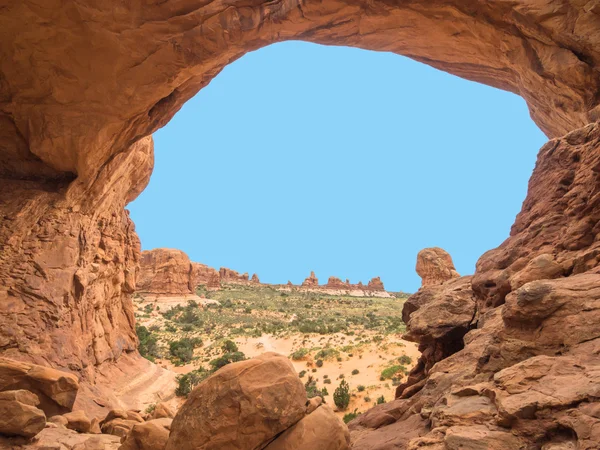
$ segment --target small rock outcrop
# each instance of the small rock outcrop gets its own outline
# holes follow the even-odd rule
[[[260,284],[260,280],[257,274],[255,273],[254,273],[251,278],[251,282]]]
[[[418,274],[422,279],[422,287],[441,284],[448,280],[460,277],[454,266],[451,256],[444,250],[437,247],[422,249],[417,256],[416,270]]]
[[[173,420],[170,436],[166,448],[168,450],[205,450],[221,448],[248,450],[260,448],[280,433],[299,421],[304,415],[307,401],[305,389],[288,358],[274,353],[265,353],[257,358],[227,365],[196,387]]]

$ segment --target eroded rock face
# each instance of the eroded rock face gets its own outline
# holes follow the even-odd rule
[[[173,419],[170,436],[166,448],[168,450],[214,450],[226,448],[245,450],[253,450],[261,448],[277,435],[299,421],[305,414],[307,400],[305,389],[288,358],[274,353],[266,353],[257,358],[227,365],[197,386]]]
[[[420,251],[417,256],[416,270],[418,274],[422,279],[422,287],[433,285],[440,285],[447,281],[460,276],[454,266],[451,256],[444,250],[435,246],[434,248],[427,248]]]
[[[540,150],[535,168],[529,183],[528,195],[511,231],[510,237],[496,249],[488,251],[479,259],[473,285],[480,303],[478,309],[482,312],[503,304],[507,294],[528,282],[539,279],[553,279],[596,270],[600,260],[600,242],[597,228],[600,197],[597,193],[600,181],[600,126],[593,124],[572,132],[562,138],[550,141]]]
[[[72,370],[87,378],[93,378],[93,365],[116,360],[124,352],[136,351],[136,341],[131,293],[135,290],[135,272],[139,254],[139,240],[124,206],[146,186],[153,164],[152,140],[148,136],[104,164],[99,163],[93,180],[63,178],[51,182],[32,178],[28,180],[4,179],[0,182],[0,210],[3,218],[0,222],[0,345],[4,356]]]

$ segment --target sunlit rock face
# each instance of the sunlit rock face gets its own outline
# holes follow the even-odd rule
[[[0,352],[13,358],[69,369],[88,381],[106,364],[118,364],[136,345],[131,300],[140,253],[138,239],[124,207],[145,187],[152,169],[151,133],[164,124],[227,64],[251,50],[279,41],[291,39],[396,52],[460,76],[518,93],[527,101],[533,119],[551,139],[540,152],[527,197],[508,239],[498,248],[483,255],[470,284],[462,278],[446,280],[436,288],[446,294],[434,296],[449,310],[462,305],[459,317],[467,317],[466,301],[449,284],[464,283],[458,292],[467,297],[473,292],[474,314],[460,343],[454,334],[448,347],[443,330],[416,309],[408,320],[408,332],[421,342],[434,335],[442,347],[408,397],[377,407],[351,424],[354,449],[411,448],[462,448],[481,441],[491,449],[567,445],[593,449],[598,441],[598,394],[587,388],[598,385],[596,364],[600,353],[597,328],[598,242],[599,118],[600,7],[594,2],[563,0],[507,2],[452,0],[446,2],[304,1],[286,0],[245,4],[183,0],[174,2],[52,1],[2,2],[0,20]],[[562,393],[557,399],[547,398],[550,391]],[[517,374],[530,374],[519,382]]]

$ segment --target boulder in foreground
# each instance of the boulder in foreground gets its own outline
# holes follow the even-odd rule
[[[307,400],[304,386],[298,377],[291,363],[286,357],[273,353],[266,353],[256,358],[227,365],[197,386],[175,417],[171,427],[171,431],[166,450],[221,450],[225,449],[248,450],[261,449],[276,436],[298,422],[305,414]]]

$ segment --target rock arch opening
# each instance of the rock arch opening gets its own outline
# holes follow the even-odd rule
[[[421,283],[414,269],[415,256],[423,247],[440,246],[451,252],[460,273],[473,273],[476,260],[483,252],[498,245],[506,236],[525,196],[527,182],[537,151],[545,139],[529,118],[524,102],[515,95],[457,78],[395,54],[294,42],[273,44],[236,60],[184,106],[171,122],[154,135],[156,165],[148,188],[128,206],[145,250],[162,247],[184,250],[192,260],[260,275],[261,281],[284,285],[289,280],[299,285],[312,269],[323,280],[332,275],[357,281],[380,276],[390,291],[415,292]]]

